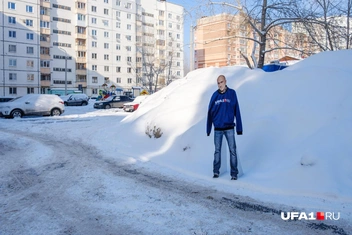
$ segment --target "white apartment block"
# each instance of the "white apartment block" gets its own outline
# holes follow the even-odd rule
[[[146,85],[146,71],[140,50],[142,46],[148,46],[154,50],[154,63],[157,68],[157,63],[167,63],[171,60],[170,66],[159,74],[159,88],[167,84],[167,79],[175,79],[183,77],[183,53],[181,47],[183,43],[183,7],[160,0],[10,0],[0,0],[0,11],[2,15],[0,19],[0,70],[1,76],[0,95],[9,95],[18,96],[30,93],[57,93],[79,89],[88,95],[98,94],[100,89],[108,89],[112,85],[125,91],[131,91],[133,87],[142,87]]]

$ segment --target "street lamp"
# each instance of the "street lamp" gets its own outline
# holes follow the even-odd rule
[[[67,95],[67,53],[65,49],[61,48],[59,48],[60,50],[65,52],[65,95]]]

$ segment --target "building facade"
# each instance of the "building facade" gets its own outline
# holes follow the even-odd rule
[[[194,69],[213,66],[218,67],[233,65],[247,65],[244,55],[251,60],[252,53],[256,59],[259,54],[259,46],[254,44],[253,41],[245,38],[254,38],[258,39],[258,36],[254,35],[251,26],[245,20],[245,16],[239,14],[235,15],[227,14],[221,14],[213,16],[205,17],[198,20],[194,35],[195,48],[194,53]],[[268,63],[273,60],[277,60],[285,56],[297,58],[301,58],[301,51],[287,49],[290,47],[303,49],[307,47],[307,38],[301,35],[292,33],[280,26],[276,26],[267,36],[266,50],[268,51],[265,56],[265,62]],[[279,50],[274,48],[284,48]]]
[[[177,46],[183,44],[183,7],[160,0],[76,0],[72,1],[62,0],[1,0],[0,11],[2,15],[0,19],[0,60],[0,72],[2,76],[0,95],[9,95],[18,96],[30,93],[55,93],[62,94],[75,90],[80,90],[89,95],[98,94],[101,89],[114,91],[113,87],[117,87],[121,90],[130,91],[134,87],[146,87],[149,74],[142,59],[141,46],[147,45],[158,53],[154,53],[153,66],[160,68],[159,64],[171,64],[167,69],[159,70],[159,76],[158,88],[165,86],[168,78],[176,79],[183,77],[183,51]],[[161,15],[165,16],[164,25],[161,25]],[[161,36],[157,36],[161,29],[165,31]],[[172,62],[168,55],[172,55]],[[167,35],[175,35],[173,38]]]

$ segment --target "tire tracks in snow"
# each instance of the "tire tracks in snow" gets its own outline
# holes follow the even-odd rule
[[[65,221],[65,215],[57,215],[59,209],[55,206],[40,204],[39,201],[46,201],[49,205],[51,200],[56,199],[56,196],[62,194],[66,189],[82,182],[82,171],[87,172],[97,170],[107,171],[116,177],[129,179],[146,188],[155,188],[163,192],[163,200],[175,200],[175,194],[179,204],[196,204],[207,209],[222,218],[230,220],[234,218],[234,223],[243,224],[242,233],[251,233],[258,230],[262,226],[268,226],[262,231],[277,231],[278,235],[282,230],[294,234],[308,233],[313,234],[338,234],[343,235],[348,234],[344,228],[343,223],[335,224],[301,221],[282,221],[280,215],[282,211],[301,211],[295,208],[279,205],[259,202],[251,198],[218,191],[210,188],[160,174],[136,165],[120,163],[119,159],[105,158],[95,146],[88,145],[72,139],[59,140],[54,136],[41,135],[19,131],[2,131],[8,134],[26,138],[43,144],[55,152],[48,163],[32,168],[25,168],[12,171],[0,181],[0,190],[5,192],[6,196],[13,197],[20,201],[19,206],[12,208],[13,202],[9,201],[0,204],[0,209],[4,211],[5,216],[16,213],[18,218],[22,217],[19,212],[28,206],[37,210],[49,217],[55,215],[53,219],[59,223],[52,222],[51,229],[57,232],[56,234],[75,234],[82,231],[82,227],[86,227],[87,234],[99,234],[104,230],[105,234],[113,234],[117,231],[122,231],[126,234],[143,234],[142,230],[137,230],[131,225],[118,224],[118,228],[99,221],[99,216],[95,215],[87,206],[79,204],[72,197],[64,207],[71,218],[75,218],[72,222]],[[104,198],[104,193],[96,193],[86,192],[90,199],[99,197]],[[48,194],[37,193],[36,188],[44,187]],[[197,230],[192,234],[209,234],[206,232]],[[70,179],[66,179],[64,174],[77,176]],[[15,222],[7,218],[8,224]],[[78,207],[72,211],[72,204]],[[24,197],[21,192],[28,191]],[[84,214],[81,218],[77,218],[80,214]],[[48,228],[43,226],[43,232]],[[50,179],[49,184],[44,183]],[[14,150],[8,147],[8,151]],[[80,224],[79,228],[76,223]]]

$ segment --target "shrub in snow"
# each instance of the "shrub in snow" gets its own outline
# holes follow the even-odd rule
[[[163,133],[162,134],[161,128],[157,127],[156,126],[156,125],[147,124],[145,132],[148,137],[149,135],[149,138],[155,137],[153,138],[159,138],[161,137]]]

